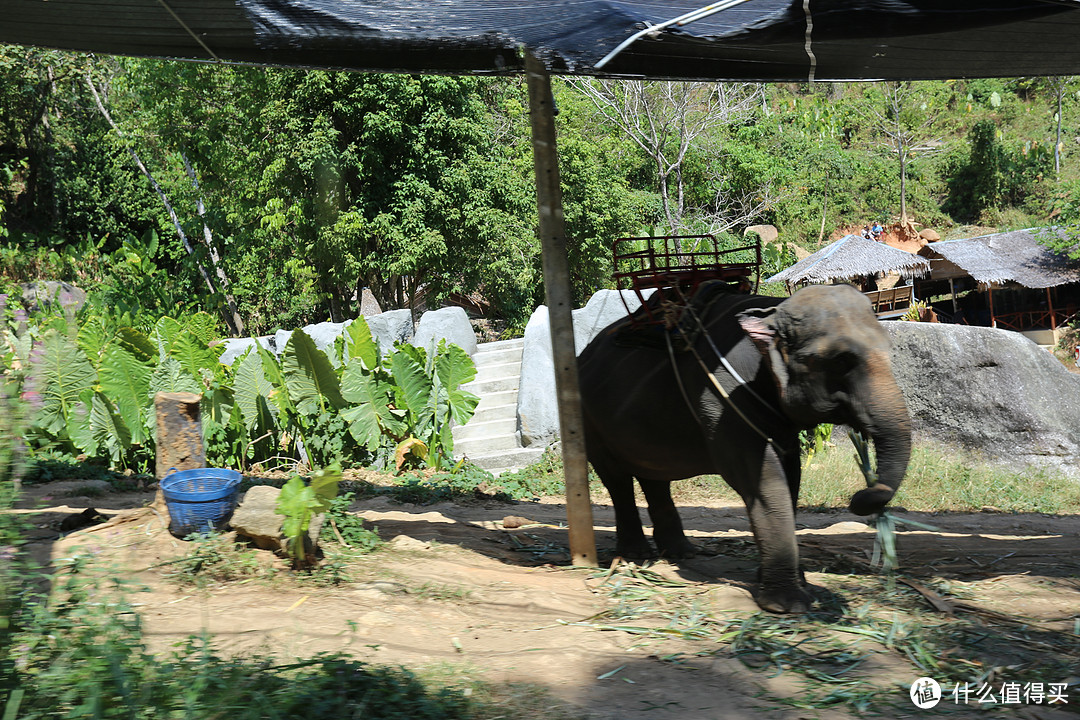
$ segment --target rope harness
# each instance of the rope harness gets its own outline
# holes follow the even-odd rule
[[[743,386],[761,405],[778,418],[784,419],[779,410],[759,395],[735,369],[716,345],[701,319],[690,302],[680,305],[672,301],[661,299],[660,306],[663,310],[665,319],[688,313],[695,323],[700,334],[706,337],[709,345],[721,364],[738,385]],[[768,434],[748,417],[721,384],[697,351],[695,343],[687,343],[687,350],[691,353],[712,386],[727,406],[741,418],[746,425],[766,442],[781,458],[791,451],[782,447]],[[669,358],[678,386],[689,411],[704,432],[706,428],[704,422],[695,409],[686,390],[675,356],[671,335],[673,324],[665,321],[664,335]],[[703,306],[708,309],[721,297],[716,295]]]

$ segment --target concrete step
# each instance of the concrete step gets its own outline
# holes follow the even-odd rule
[[[519,384],[519,377],[518,375],[496,379],[483,381],[472,381],[461,386],[462,388],[482,397],[493,394],[509,391],[517,391]]]
[[[452,431],[455,443],[466,440],[507,435],[514,435],[516,431],[516,418],[510,419],[500,419],[481,421],[477,421],[475,416],[465,425],[453,427]]]
[[[483,407],[478,406],[476,411],[473,416],[466,425],[460,427],[468,427],[476,423],[483,423],[491,421],[502,421],[508,423],[512,428],[516,430],[517,420],[517,407],[516,402],[502,405],[492,405],[488,404]]]
[[[474,464],[496,474],[506,471],[520,469],[538,461],[544,452],[542,448],[517,448],[512,450],[487,454],[467,454],[469,460]],[[460,457],[464,454],[455,445],[455,456]]]
[[[523,355],[522,350],[509,350],[497,351],[486,353],[477,353],[472,358],[475,365],[478,371],[488,366],[506,363],[520,363]]]
[[[477,354],[489,353],[512,349],[521,350],[524,345],[524,338],[514,338],[514,339],[495,341],[486,343],[482,343],[477,346]]]
[[[518,393],[518,389],[514,389],[493,393],[487,393],[482,395],[477,406],[477,411],[484,410],[493,407],[497,407],[510,404],[517,406]]]
[[[519,448],[517,433],[504,434],[490,435],[466,438],[459,441],[455,440],[454,445],[455,453],[467,455],[471,457],[477,455],[485,455]]]
[[[498,363],[486,365],[478,365],[476,377],[470,382],[478,383],[507,378],[511,377],[516,378],[520,376],[521,361],[520,360],[512,362]]]

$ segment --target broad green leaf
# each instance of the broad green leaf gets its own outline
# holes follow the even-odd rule
[[[266,376],[262,359],[256,351],[249,351],[236,366],[234,381],[234,395],[248,432],[257,429],[264,431],[276,426],[275,417],[272,411],[270,397],[275,388]]]
[[[374,450],[380,444],[379,440],[384,431],[394,437],[399,437],[406,432],[407,426],[394,411],[391,406],[393,386],[378,373],[365,372],[360,363],[348,365],[342,376],[342,394],[347,401],[356,405],[342,409],[342,415],[350,425],[350,432],[357,441],[370,450]]]
[[[90,416],[93,390],[89,388],[83,393],[82,398],[74,407],[68,419],[67,433],[75,447],[89,456],[97,455],[99,446],[92,430]]]
[[[318,349],[307,333],[295,329],[282,354],[282,370],[290,398],[300,413],[307,415],[317,415],[333,410],[338,410],[345,406],[345,402],[341,395],[340,384],[337,374],[324,353]]]
[[[96,364],[99,360],[105,347],[113,338],[114,334],[108,327],[106,322],[101,316],[93,315],[80,327],[77,338],[77,343],[91,361]]]
[[[202,379],[204,374],[201,370],[208,370],[212,376],[220,376],[224,370],[218,360],[218,354],[213,350],[207,347],[206,343],[194,333],[188,330],[183,330],[175,339],[170,353],[192,377]]]
[[[393,379],[400,391],[399,395],[415,424],[420,424],[424,419],[425,411],[432,399],[433,391],[432,379],[425,373],[425,355],[423,350],[407,345],[400,345],[391,356],[390,361]]]
[[[124,455],[131,446],[132,439],[130,431],[126,426],[123,420],[114,410],[108,399],[100,392],[95,392],[92,399],[90,414],[90,429],[93,436],[98,445],[108,450],[112,463],[117,464],[122,462]]]
[[[350,360],[359,359],[367,369],[372,370],[377,367],[379,360],[379,350],[364,316],[358,316],[346,329],[344,335],[346,343],[347,358]]]
[[[217,320],[212,316],[204,312],[199,312],[186,319],[185,329],[192,333],[201,341],[204,346],[208,346],[212,342],[220,338],[220,334],[217,329]]]
[[[336,462],[316,471],[311,475],[310,486],[319,504],[315,512],[320,513],[329,509],[331,501],[337,496],[341,475],[341,465]]]
[[[101,391],[115,407],[130,432],[130,441],[135,444],[142,444],[145,440],[145,416],[151,403],[149,392],[151,368],[118,344],[111,344],[105,348],[99,371],[99,383]]]
[[[260,345],[256,345],[255,350],[261,360],[265,377],[270,383],[273,388],[269,396],[279,411],[279,417],[289,419],[295,414],[296,410],[290,398],[286,387],[285,380],[280,363],[275,355]]]
[[[477,396],[467,390],[463,390],[460,386],[476,378],[475,364],[466,352],[460,347],[453,344],[446,346],[440,343],[439,351],[435,359],[436,372],[447,395],[451,415],[456,423],[463,425],[472,417],[479,400]]]
[[[176,339],[181,333],[183,329],[179,322],[167,316],[159,319],[155,326],[152,338],[158,348],[159,358],[164,358],[170,354],[174,343]]]
[[[39,353],[40,360],[35,365],[39,379],[42,405],[38,418],[38,424],[51,434],[59,436],[66,430],[74,406],[78,403],[83,392],[93,387],[97,380],[98,374],[81,349],[66,336],[50,329],[42,336]]]
[[[200,382],[190,375],[175,358],[166,357],[158,363],[151,373],[149,394],[152,399],[159,392],[166,392],[170,393],[181,392],[201,393],[205,389]]]
[[[158,352],[156,344],[143,333],[131,327],[119,327],[116,333],[116,340],[139,360],[143,362],[149,361],[157,356]]]

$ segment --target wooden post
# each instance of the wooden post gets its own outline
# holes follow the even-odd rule
[[[549,73],[539,60],[527,51],[525,61],[528,90],[544,279],[549,315],[560,422],[560,433],[564,466],[571,561],[574,565],[595,566],[597,562],[585,447],[573,324],[567,249],[554,122],[555,113]]]
[[[949,278],[949,283],[951,295],[952,305],[954,317],[958,311],[957,295],[956,294],[954,278]]]
[[[987,287],[991,325],[990,327],[996,328],[996,321],[994,313],[992,292],[992,288],[989,284]]]
[[[206,461],[200,409],[201,395],[193,393],[170,393],[158,392],[154,398],[157,429],[155,474],[159,481],[172,470],[184,470],[205,467]]]
[[[1056,327],[1056,320],[1049,286],[1046,290],[1048,309],[1050,317],[1051,327],[1055,343],[1057,342]]]

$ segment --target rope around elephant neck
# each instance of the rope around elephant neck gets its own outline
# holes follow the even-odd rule
[[[665,329],[663,334],[665,338],[669,357],[675,378],[680,391],[690,413],[703,431],[703,435],[707,435],[706,427],[703,421],[699,415],[695,410],[684,385],[675,357],[670,331]]]
[[[714,373],[708,368],[696,350],[691,345],[690,350],[713,386],[727,404],[749,427],[769,444],[779,456],[787,455],[789,450],[781,447],[776,441],[753,422],[737,405],[716,378]]]
[[[704,336],[712,350],[726,370],[738,384],[743,385],[750,394],[763,406],[779,418],[783,418],[782,413],[771,404],[759,395],[728,361],[724,355],[719,349],[708,332],[703,322],[690,305],[685,308],[697,324],[702,336]]]
[[[779,456],[787,455],[789,450],[782,448],[776,441],[749,418],[733,400],[717,379],[715,375],[704,362],[693,345],[688,343],[689,349],[714,388],[725,402],[750,428],[770,445]],[[698,325],[702,335],[706,337],[713,351],[730,375],[766,408],[778,417],[783,417],[780,412],[756,393],[727,360],[716,346],[701,320],[688,302],[684,308]],[[671,364],[681,393],[689,411],[704,432],[706,430],[704,422],[695,410],[683,383],[676,361],[669,330],[665,329],[664,334]]]

